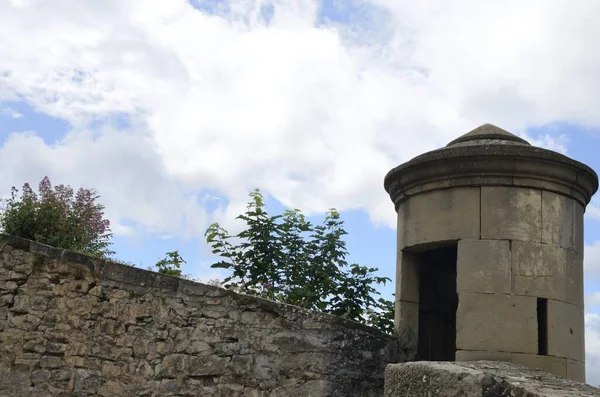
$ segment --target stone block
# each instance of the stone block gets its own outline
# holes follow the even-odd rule
[[[502,239],[541,242],[541,235],[542,203],[540,190],[509,187],[481,187],[481,239]]]
[[[564,357],[569,359],[584,362],[584,357],[583,344],[584,338],[584,313],[583,308],[563,302],[548,300],[548,355],[560,357]]]
[[[411,359],[416,354],[418,346],[418,335],[419,313],[419,308],[418,303],[401,301],[396,300],[394,325],[395,323],[395,336],[403,342],[403,347],[407,352],[408,357]]]
[[[513,353],[490,351],[461,351],[456,352],[456,361],[498,361],[509,362],[525,366],[532,369],[538,369],[562,377],[566,377],[567,372],[566,363],[566,359],[562,358],[547,356],[541,356],[534,354]]]
[[[8,306],[0,306],[0,321],[4,321],[8,318],[9,310]]]
[[[512,274],[514,287],[513,292],[518,295],[523,295],[561,300],[566,300],[566,270],[567,250],[557,246],[532,242],[512,241]]]
[[[556,245],[569,249],[573,249],[573,210],[574,200],[570,198],[552,192],[542,191],[542,243]]]
[[[180,278],[166,275],[152,272],[148,274],[146,281],[146,286],[149,288],[153,288],[160,289],[162,294],[169,295],[175,295],[179,287]]]
[[[509,361],[513,363],[522,365],[534,369],[539,369],[545,372],[558,376],[567,377],[566,359],[558,357],[547,356],[526,354],[520,354],[512,353]]]
[[[585,365],[583,362],[566,359],[566,370],[567,374],[566,376],[568,379],[580,382],[586,382]]]
[[[474,362],[412,362],[400,364],[389,364],[385,370],[385,397],[490,397],[494,396],[569,397],[600,397],[600,389],[584,384],[569,380],[513,363],[486,361]]]
[[[430,163],[427,167],[422,167],[414,169],[407,178],[403,178],[402,184],[405,186],[404,194],[408,197],[429,191],[443,189],[450,186],[448,177],[440,179],[438,175],[447,175],[447,164],[443,162]],[[428,181],[425,183],[411,183],[411,180]]]
[[[511,261],[510,242],[506,240],[460,240],[458,244],[457,273],[457,288],[458,292],[478,293],[504,293],[509,294],[511,291]]]
[[[396,300],[419,303],[419,263],[417,254],[413,253],[400,251],[397,258],[396,277]]]
[[[573,207],[573,247],[574,251],[580,254],[583,254],[584,246],[584,208],[578,202],[574,202]]]
[[[514,180],[514,163],[511,161],[505,161],[503,160],[495,161],[491,158],[485,159],[485,163],[494,169],[493,175],[489,172],[482,172],[482,158],[474,157],[468,158],[464,157],[459,161],[451,161],[447,163],[446,174],[450,175],[449,182],[449,186],[483,186],[487,185],[496,186],[501,186],[512,185]]]
[[[449,241],[463,239],[479,239],[479,220],[480,199],[479,188],[468,187],[435,191],[417,195],[402,203],[398,209],[398,250],[417,245],[442,241]]]
[[[478,350],[469,351],[465,350],[458,350],[456,353],[456,361],[479,361],[483,360],[492,361],[502,361],[509,362],[511,357],[511,353],[505,352],[488,351]]]
[[[414,329],[418,329],[418,325],[419,307],[418,303],[412,302],[401,301],[397,300],[395,310],[395,324],[407,327],[407,326]]]
[[[584,277],[583,256],[570,250],[566,252],[566,288],[567,302],[583,307],[584,297]]]
[[[555,164],[540,161],[537,159],[523,157],[515,159],[514,166],[515,183],[525,185],[531,187],[537,187],[550,190],[558,191],[567,195],[571,195],[571,190],[570,185],[576,182],[578,173],[576,169],[572,167],[559,166]]]
[[[149,272],[147,270],[125,265],[118,264],[113,262],[108,262],[107,261],[102,273],[102,278],[106,280],[115,281],[138,286],[145,286]]]
[[[489,294],[470,294],[460,293],[459,298],[459,304],[457,312],[457,350],[490,350],[508,352],[537,353],[537,302],[536,298],[521,296]]]
[[[221,357],[213,355],[211,356],[198,357],[198,356],[189,358],[189,362],[188,373],[194,376],[215,376],[224,375],[227,371],[231,358],[229,357]]]

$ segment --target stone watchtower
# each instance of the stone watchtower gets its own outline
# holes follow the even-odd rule
[[[385,178],[385,188],[394,203],[398,214],[396,304],[396,332],[413,341],[415,360],[439,361],[503,360],[537,368],[578,381],[585,381],[583,267],[583,216],[585,208],[598,187],[598,176],[590,167],[555,152],[531,146],[528,142],[493,125],[485,124],[451,142],[444,148],[423,154],[391,170]]]

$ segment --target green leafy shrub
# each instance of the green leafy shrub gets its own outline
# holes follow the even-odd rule
[[[159,260],[155,265],[159,273],[174,276],[180,277],[182,276],[180,268],[182,264],[187,262],[179,255],[178,250],[170,252],[167,252],[164,259]]]
[[[379,293],[374,287],[379,284],[385,284],[390,278],[375,276],[378,269],[354,264],[348,264],[346,260],[347,252],[343,237],[346,233],[339,213],[334,209],[329,210],[322,225],[313,226],[298,209],[285,211],[282,215],[269,216],[261,192],[257,189],[251,193],[246,212],[237,217],[246,223],[246,228],[233,237],[217,223],[210,225],[205,234],[213,253],[223,258],[211,267],[227,269],[233,273],[222,282],[224,286],[237,291],[332,314],[377,327],[390,333],[393,326],[393,302],[375,298]]]
[[[95,202],[99,197],[94,190],[81,188],[75,194],[71,186],[58,185],[53,188],[48,177],[44,177],[39,184],[38,194],[34,192],[28,183],[24,183],[20,197],[17,189],[12,186],[10,199],[4,200],[4,207],[0,215],[0,229],[3,233],[36,241],[53,246],[101,257],[106,258],[115,253],[109,249],[112,235],[110,228],[110,222],[104,218],[104,206]]]

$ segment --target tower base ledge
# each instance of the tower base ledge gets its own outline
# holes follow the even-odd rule
[[[587,384],[569,380],[534,369],[515,364],[496,361],[472,361],[468,362],[413,362],[401,364],[391,364],[386,367],[385,374],[385,397],[398,397],[403,396],[422,397],[493,397],[516,396],[547,397],[600,397],[600,389]]]

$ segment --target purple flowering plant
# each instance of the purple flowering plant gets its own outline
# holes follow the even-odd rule
[[[39,184],[38,193],[34,192],[29,184],[25,182],[19,197],[19,190],[13,186],[11,190],[11,198],[4,200],[4,205],[0,217],[0,229],[3,233],[36,241],[53,246],[105,258],[110,257],[114,252],[109,249],[112,235],[109,220],[104,218],[104,206],[95,202],[99,197],[95,190],[81,188],[75,193],[71,186],[59,185],[52,187],[49,177],[44,177]]]

